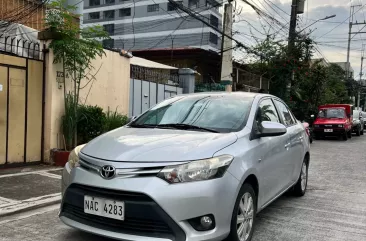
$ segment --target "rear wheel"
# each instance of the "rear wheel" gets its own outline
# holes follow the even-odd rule
[[[303,162],[299,178],[293,189],[293,195],[300,197],[300,196],[304,196],[306,191],[308,179],[308,160],[305,158]]]
[[[257,198],[253,188],[250,184],[245,183],[242,187],[237,198],[232,216],[231,226],[231,230],[229,236],[224,240],[229,241],[251,241],[254,229],[256,210],[257,212]]]

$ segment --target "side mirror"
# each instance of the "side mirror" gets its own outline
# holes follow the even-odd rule
[[[136,119],[137,117],[138,116],[133,116],[128,118],[128,123],[129,123]]]
[[[268,137],[279,136],[284,135],[287,131],[286,127],[282,124],[280,123],[267,121],[263,121],[261,124],[261,127],[258,134],[259,137]]]

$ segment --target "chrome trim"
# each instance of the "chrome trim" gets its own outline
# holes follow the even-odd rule
[[[154,167],[153,169],[149,168],[150,169],[140,168],[116,168],[116,173],[115,177],[122,178],[127,178],[134,177],[140,175],[154,175],[159,173],[164,167],[164,166],[160,167]],[[84,168],[89,169],[94,172],[98,174],[100,174],[102,166],[100,166],[94,165],[84,160],[80,159],[79,161],[81,169],[82,168]]]

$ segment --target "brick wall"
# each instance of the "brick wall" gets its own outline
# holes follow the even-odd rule
[[[16,22],[37,30],[44,30],[44,22],[46,6],[40,4],[41,0],[0,0],[0,20],[8,21],[12,21],[15,16]],[[16,16],[24,16],[19,20]]]

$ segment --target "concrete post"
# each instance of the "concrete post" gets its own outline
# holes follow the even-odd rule
[[[193,69],[185,68],[183,68],[178,70],[179,78],[179,87],[183,88],[183,94],[194,93],[195,89],[195,71],[191,70]]]

